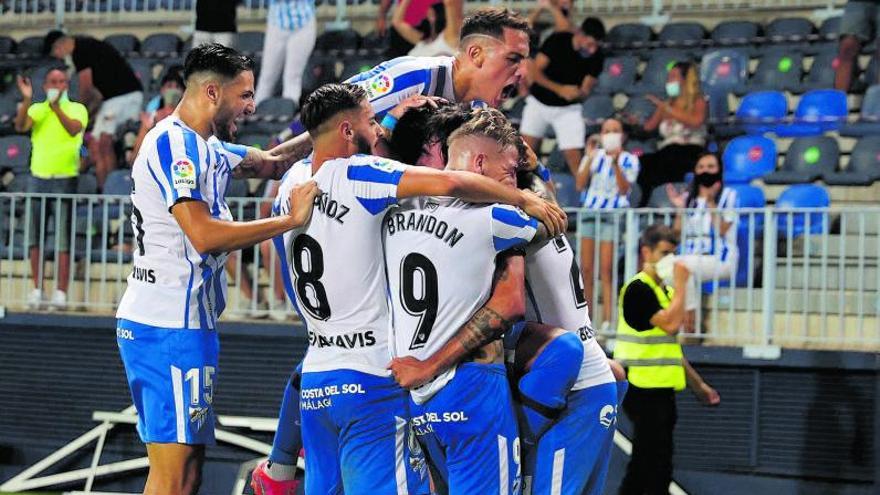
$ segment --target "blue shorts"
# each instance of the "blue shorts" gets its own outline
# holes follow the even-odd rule
[[[450,495],[497,494],[521,494],[521,465],[519,440],[510,391],[504,366],[500,364],[465,363],[458,366],[454,378],[423,405],[412,404],[414,432],[436,470],[448,486]]]
[[[300,393],[301,428],[305,457],[305,493],[331,495],[336,494],[355,495],[400,494],[421,495],[430,493],[425,461],[419,449],[411,449],[410,445],[415,443],[409,423],[409,407],[408,392],[398,386],[392,378],[372,375],[351,370],[302,373]]]
[[[604,489],[616,425],[618,384],[608,383],[572,392],[568,396],[567,408],[560,417],[539,439],[533,460],[532,490],[533,495],[569,494],[576,495],[601,495]]]
[[[213,392],[218,376],[219,339],[216,330],[170,329],[154,327],[120,319],[117,324],[117,342],[126,373],[133,401],[138,413],[137,429],[141,439],[145,443],[214,444],[214,427]]]

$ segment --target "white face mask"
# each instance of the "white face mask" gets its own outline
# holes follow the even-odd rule
[[[668,254],[655,264],[655,269],[658,276],[662,281],[668,285],[672,285],[674,278],[674,267],[677,260],[677,256],[673,254]]]
[[[666,89],[667,95],[671,98],[675,98],[679,96],[681,92],[681,86],[679,82],[675,81],[676,82],[666,82]]]
[[[47,101],[52,102],[56,101],[57,98],[60,101],[67,100],[68,96],[66,90],[62,92],[56,88],[50,88],[46,90]],[[60,93],[60,98],[58,97]]]
[[[618,151],[621,148],[623,140],[623,133],[607,133],[601,135],[602,148],[607,152],[613,153]]]

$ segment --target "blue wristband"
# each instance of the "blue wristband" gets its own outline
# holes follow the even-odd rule
[[[393,131],[398,122],[398,119],[389,113],[387,113],[382,120],[380,125],[390,131]]]

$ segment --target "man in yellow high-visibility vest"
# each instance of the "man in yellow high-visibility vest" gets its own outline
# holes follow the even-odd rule
[[[647,228],[642,235],[640,251],[644,263],[643,270],[623,286],[619,300],[619,318],[614,357],[626,367],[630,385],[622,407],[634,426],[632,455],[619,491],[619,495],[666,495],[672,478],[673,432],[677,418],[675,392],[683,390],[687,384],[705,405],[716,405],[721,402],[719,394],[703,380],[685,359],[676,337],[685,315],[685,291],[688,275],[686,267],[672,258],[677,242],[674,231],[666,225],[656,224]],[[674,289],[667,287],[663,280],[670,278],[670,271]]]

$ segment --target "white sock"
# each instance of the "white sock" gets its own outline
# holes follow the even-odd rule
[[[298,468],[294,465],[291,465],[269,462],[266,471],[270,478],[276,481],[283,481],[294,480]]]

